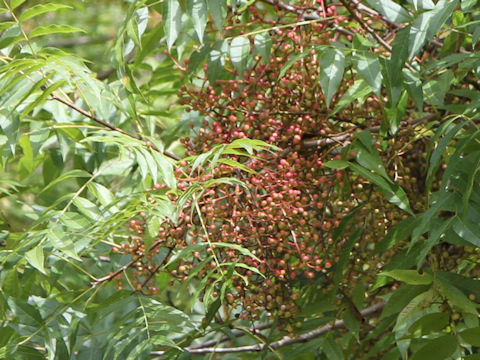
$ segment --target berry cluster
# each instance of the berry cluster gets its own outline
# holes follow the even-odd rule
[[[206,119],[196,135],[182,140],[189,155],[199,155],[219,144],[227,144],[242,138],[260,139],[283,150],[274,153],[260,152],[253,158],[233,153],[230,158],[247,166],[251,172],[241,171],[223,163],[207,174],[200,166],[193,173],[185,161],[177,171],[180,190],[187,190],[194,182],[234,176],[246,186],[218,183],[206,190],[198,201],[197,211],[191,212],[192,202],[188,202],[178,224],[165,223],[149,256],[144,258],[142,240],[145,229],[145,219],[132,220],[130,227],[135,236],[122,249],[138,258],[136,276],[138,288],[156,292],[152,275],[161,268],[152,260],[161,248],[169,250],[165,256],[168,261],[172,252],[197,246],[189,257],[178,258],[174,267],[167,270],[174,279],[183,282],[194,278],[204,282],[208,295],[214,298],[220,296],[234,308],[242,310],[238,314],[241,318],[258,319],[261,314],[277,315],[284,319],[292,319],[299,313],[299,305],[309,300],[303,289],[314,284],[326,291],[332,288],[334,270],[352,228],[364,228],[364,235],[352,248],[356,259],[349,262],[348,274],[343,277],[345,286],[381,263],[370,253],[376,240],[384,236],[388,227],[402,216],[401,212],[386,201],[365,179],[350,173],[325,167],[324,163],[331,160],[348,160],[356,155],[348,148],[354,131],[368,127],[379,127],[379,112],[382,105],[378,97],[370,96],[363,106],[354,105],[332,116],[328,116],[336,102],[354,82],[347,73],[329,110],[318,80],[320,71],[318,47],[348,37],[335,31],[326,23],[313,23],[309,28],[296,26],[286,29],[276,29],[272,34],[271,60],[265,64],[258,55],[252,66],[239,76],[232,70],[231,79],[224,79],[199,87],[183,87],[181,95],[181,103],[202,114]],[[262,12],[253,7],[249,11],[251,23],[279,24],[286,12],[278,7],[279,19],[267,20]],[[342,234],[338,229],[341,222],[357,208],[355,223]],[[285,65],[294,55],[306,54],[286,69]],[[336,6],[326,8],[327,16],[335,16]],[[299,13],[309,9],[307,4],[298,7]],[[231,26],[235,24],[235,14],[230,18]],[[167,191],[159,186],[152,191]],[[336,17],[333,25],[344,20]],[[396,175],[403,170],[395,168]]]

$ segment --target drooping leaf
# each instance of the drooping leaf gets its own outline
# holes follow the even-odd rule
[[[355,101],[363,102],[365,98],[372,92],[372,88],[362,79],[358,79],[344,94],[340,99],[332,113],[332,115],[336,113],[345,107],[351,104]]]
[[[370,53],[358,53],[353,59],[357,70],[359,74],[368,84],[378,96],[380,92],[382,80],[382,76],[381,72],[380,63],[377,57]]]
[[[428,340],[427,344],[414,353],[411,359],[414,360],[423,360],[448,359],[456,350],[458,346],[458,341],[454,335],[445,335],[434,339]]]
[[[115,206],[111,206],[113,205],[115,201],[115,197],[111,191],[107,188],[101,184],[94,182],[90,182],[87,186],[88,186],[88,188],[104,207],[108,209],[111,209],[111,211],[117,211],[119,210]]]
[[[452,14],[453,9],[458,6],[458,0],[440,0],[432,10],[424,12],[418,16],[418,18],[412,23],[409,38],[409,58],[412,59],[420,50],[425,44],[428,41],[434,36]]]
[[[242,36],[238,36],[233,39],[230,45],[230,56],[232,62],[239,74],[242,74],[246,65],[247,60],[250,49],[250,42],[247,37]]]
[[[96,205],[91,202],[91,201],[85,198],[79,196],[74,198],[73,203],[78,209],[82,214],[93,220],[97,220],[101,218],[102,216],[99,211]]]
[[[320,58],[320,82],[326,101],[327,108],[329,107],[331,100],[335,94],[342,80],[345,67],[345,56],[342,50],[334,48],[326,48],[323,52]]]
[[[383,15],[392,22],[402,23],[403,22],[407,22],[411,20],[410,14],[400,5],[391,0],[367,0],[367,3],[373,8]]]
[[[208,0],[208,6],[209,10],[212,15],[216,28],[221,31],[223,28],[223,24],[227,14],[227,3],[223,0]]]
[[[460,337],[467,343],[471,345],[478,346],[480,346],[480,327],[475,327],[477,328],[472,328],[464,330],[459,333]]]
[[[342,360],[345,358],[341,348],[340,347],[331,337],[326,337],[328,338],[325,338],[322,344],[322,350],[326,356],[330,359],[335,360]]]
[[[444,296],[455,306],[459,309],[468,313],[472,314],[477,315],[477,312],[475,304],[460,290],[453,284],[449,282],[444,279],[437,279],[438,284],[439,288],[439,292]]]
[[[408,305],[412,299],[428,290],[429,285],[401,285],[389,298],[385,307],[381,315],[381,318],[385,318],[398,313],[404,309],[404,307]]]
[[[410,69],[405,68],[403,69],[404,77],[404,83],[408,92],[408,93],[415,103],[420,112],[423,110],[424,98],[423,89],[423,85],[421,80],[417,73],[412,72]]]
[[[43,249],[41,245],[36,245],[33,249],[29,250],[25,255],[25,257],[29,264],[43,273],[46,274],[44,263],[45,260],[44,257]]]
[[[402,188],[395,184],[390,183],[382,177],[378,175],[371,172],[365,168],[354,163],[350,163],[350,168],[357,173],[373,183],[378,186],[381,192],[387,199],[389,201],[408,213],[412,213],[410,207],[408,198],[405,192]]]
[[[260,54],[264,62],[269,63],[272,44],[272,40],[267,32],[262,32],[264,33],[256,34],[254,37],[254,44],[255,48]]]
[[[221,75],[224,70],[225,59],[229,51],[229,45],[227,41],[222,40],[218,40],[214,45],[209,54],[207,61],[207,72],[208,78],[210,83],[214,83]]]
[[[408,331],[412,334],[419,332],[423,335],[427,335],[433,332],[438,332],[445,328],[449,322],[449,314],[444,312],[435,312],[424,315],[416,321],[409,327]]]
[[[361,236],[363,231],[362,229],[358,229],[349,236],[340,254],[340,257],[336,265],[334,280],[335,287],[338,287],[339,284],[344,275],[343,272],[346,265],[350,257],[350,253],[354,246]]]
[[[168,0],[164,2],[165,6],[164,15],[164,30],[167,37],[167,43],[168,49],[172,49],[171,48],[177,39],[181,29],[182,23],[181,19],[182,13],[180,5],[178,0]]]
[[[451,140],[456,134],[465,124],[465,122],[461,122],[448,131],[446,135],[442,138],[435,149],[432,153],[429,161],[429,165],[427,173],[426,182],[426,186],[427,190],[430,190],[433,181],[433,177],[438,169],[440,165],[441,157],[446,148]],[[446,123],[447,125],[455,120],[451,118],[451,121]],[[437,132],[437,135],[440,136],[442,132]]]
[[[149,220],[148,218],[147,223],[144,240],[145,248],[145,254],[149,252],[152,245],[156,239],[158,235],[159,229],[162,223],[160,217],[154,215]]]
[[[427,82],[423,85],[425,100],[437,107],[442,107],[444,104],[444,99],[454,80],[454,75],[451,71],[447,71],[435,79],[433,79]]]
[[[435,3],[431,0],[410,0],[416,10],[430,10],[435,8]]]
[[[385,64],[384,69],[384,77],[386,80],[387,90],[389,94],[389,102],[391,106],[396,105],[400,97],[403,83],[403,74],[402,70],[408,57],[409,37],[411,31],[409,25],[397,32],[394,42],[392,45],[392,55],[389,61],[384,61]]]
[[[188,7],[190,14],[194,27],[196,33],[200,42],[203,43],[203,37],[207,21],[207,4],[206,0],[189,0]]]

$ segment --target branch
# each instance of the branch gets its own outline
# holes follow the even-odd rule
[[[123,272],[137,262],[140,257],[137,257],[132,260],[118,269],[114,272],[108,275],[101,278],[99,278],[94,281],[89,284],[94,287],[104,282],[108,281],[112,279],[119,274]]]
[[[227,341],[232,339],[228,336],[221,337],[223,338],[210,340],[203,342],[203,343],[191,346],[189,349],[198,349],[202,348],[211,347]],[[274,324],[272,323],[263,323],[249,329],[249,332],[254,333],[258,331],[263,330],[269,328]],[[244,330],[240,330],[236,329],[238,330],[233,330],[231,334],[235,337],[241,337],[247,334],[248,333]]]
[[[292,337],[286,336],[279,340],[270,344],[262,344],[258,343],[253,345],[246,346],[225,348],[207,347],[200,348],[188,347],[185,350],[192,354],[223,353],[235,353],[256,351],[255,352],[263,351],[266,347],[274,349],[289,345],[306,342],[322,335],[332,330],[345,327],[345,322],[342,320],[337,320],[332,324],[328,324],[303,334],[297,337]],[[364,317],[380,312],[385,306],[385,301],[366,308],[359,313]],[[164,354],[164,351],[156,351],[151,353],[152,356],[160,356]]]
[[[302,146],[305,147],[315,147],[333,144],[336,143],[342,143],[349,139],[355,132],[350,132],[348,133],[340,134],[335,136],[318,139],[307,140],[303,141]],[[420,118],[400,122],[400,126],[416,126],[424,122],[428,121],[433,120],[439,116],[435,114],[430,114]],[[371,132],[376,133],[380,131],[380,126],[374,126],[367,129]]]
[[[114,126],[104,121],[97,118],[92,114],[84,110],[73,103],[69,101],[54,94],[51,94],[51,99],[55,100],[62,103],[77,112],[99,124],[113,131],[115,131],[130,137],[144,142],[147,146],[151,147],[154,151],[160,152],[160,149],[153,144],[149,141],[144,139],[140,136],[130,133],[120,128]],[[167,151],[163,151],[164,155],[173,159],[177,161],[182,159],[174,154]]]

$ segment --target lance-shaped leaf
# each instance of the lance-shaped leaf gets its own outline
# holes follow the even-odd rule
[[[345,55],[341,50],[333,48],[327,48],[323,53],[320,59],[320,82],[326,101],[328,107],[332,98],[335,94],[342,80],[345,66]]]
[[[250,44],[249,39],[243,36],[240,36],[233,39],[230,46],[230,52],[231,60],[236,69],[239,74],[242,74],[245,67],[250,49]]]
[[[182,14],[180,5],[178,0],[168,0],[165,2],[164,17],[164,29],[167,36],[167,45],[169,49],[173,46],[178,36],[181,29],[181,18]]]

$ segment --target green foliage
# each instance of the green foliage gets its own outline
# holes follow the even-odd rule
[[[478,1],[371,1],[364,2],[376,13],[370,26],[351,15],[354,2],[342,1],[339,12],[323,21],[321,7],[311,13],[294,10],[300,1],[286,1],[282,10],[268,1],[184,0],[104,2],[70,0],[65,2],[6,0],[0,4],[0,348],[0,359],[148,359],[158,357],[185,359],[196,353],[209,358],[213,346],[245,346],[242,358],[355,359],[476,359],[480,333],[478,314],[480,237],[480,133],[478,129],[479,22]],[[260,63],[268,64],[279,47],[274,36],[287,29],[309,33],[317,23],[324,23],[336,37],[324,45],[312,44],[286,58],[280,72],[265,75],[273,86],[314,55],[320,70],[315,80],[323,92],[327,123],[331,125],[354,116],[374,98],[380,105],[372,115],[379,125],[372,125],[367,115],[358,116],[359,125],[333,137],[319,137],[319,147],[341,143],[336,157],[320,165],[329,173],[345,173],[345,192],[328,201],[334,204],[349,197],[349,182],[362,178],[374,189],[339,221],[330,240],[343,245],[334,265],[311,279],[299,278],[302,292],[296,300],[302,309],[289,324],[264,312],[256,322],[234,317],[237,310],[228,299],[235,277],[242,277],[246,290],[251,286],[246,270],[258,279],[266,278],[253,262],[259,255],[238,243],[210,241],[201,197],[217,186],[240,189],[250,196],[258,196],[243,180],[258,173],[249,166],[251,161],[264,161],[259,154],[282,155],[298,145],[282,148],[258,139],[240,138],[228,144],[219,143],[200,155],[190,155],[179,139],[199,135],[212,120],[184,106],[177,96],[183,86],[212,88],[229,80],[242,84],[244,73]],[[397,177],[397,167],[409,166],[395,163],[390,139],[404,140],[408,132],[408,141],[429,143],[412,168],[426,166],[416,198]],[[141,259],[117,251],[134,237],[128,224],[144,218],[143,255],[151,257],[159,267],[150,269],[156,290],[149,294],[134,285],[134,275],[127,271]],[[205,241],[178,249],[160,246],[165,225],[188,226],[179,219],[189,213],[205,231]],[[369,233],[357,221],[358,213],[378,194],[387,225],[381,232]],[[193,259],[197,252],[209,253],[181,283],[173,279],[181,261]],[[376,264],[354,275],[355,285],[346,281],[360,251],[366,251]],[[250,262],[219,262],[214,249],[228,249]],[[264,13],[265,23],[249,22],[254,8]],[[324,293],[320,291],[326,277],[333,274],[333,287]],[[201,280],[195,275],[212,262],[216,266]],[[390,33],[396,34],[388,49],[379,41]],[[402,219],[390,221],[387,214],[397,207]],[[192,179],[189,188],[182,187],[179,175]],[[222,176],[211,175],[226,168],[235,170]],[[325,231],[311,223],[312,233]],[[333,23],[340,15],[349,21]],[[282,24],[272,21],[282,15]]]

